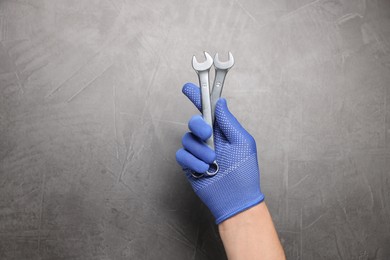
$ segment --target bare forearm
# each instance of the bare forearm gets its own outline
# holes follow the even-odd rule
[[[271,260],[285,259],[285,255],[266,204],[263,202],[226,220],[219,225],[219,231],[229,260],[248,259],[273,259]]]

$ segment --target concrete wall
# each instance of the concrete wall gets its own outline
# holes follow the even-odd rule
[[[0,8],[0,259],[226,259],[212,216],[193,193],[175,160],[175,152],[180,146],[188,119],[197,112],[181,93],[181,87],[186,81],[198,82],[190,63],[192,55],[201,55],[203,50],[221,53],[224,59],[229,49],[235,55],[236,65],[229,73],[223,94],[228,100],[231,110],[256,139],[261,170],[261,185],[289,259],[390,259],[390,0],[272,0],[160,1],[96,0],[61,1],[45,0],[1,0]]]

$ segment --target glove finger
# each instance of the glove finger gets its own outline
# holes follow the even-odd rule
[[[183,136],[182,143],[184,148],[193,155],[204,162],[208,164],[210,164],[216,159],[216,155],[214,151],[205,143],[191,133],[187,133]]]
[[[238,121],[228,109],[226,100],[224,98],[220,98],[217,103],[215,111],[215,115],[216,121],[220,129],[230,143],[236,143],[238,142],[247,135],[249,135],[247,132],[241,125]]]
[[[191,131],[194,135],[198,137],[202,140],[205,141],[212,136],[212,129],[210,125],[205,122],[203,118],[199,115],[194,115],[190,120],[188,124],[188,126]]]
[[[192,103],[196,106],[199,111],[201,111],[201,98],[200,91],[199,87],[192,83],[187,83],[183,86],[182,90],[183,94],[187,96]]]
[[[176,159],[179,164],[184,168],[182,169],[189,169],[198,173],[202,173],[206,172],[209,168],[209,165],[197,158],[193,155],[187,151],[182,148],[183,149],[179,149],[176,153]]]

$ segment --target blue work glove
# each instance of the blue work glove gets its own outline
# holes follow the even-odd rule
[[[215,147],[215,152],[204,142],[211,136],[211,128],[203,119],[200,115],[193,116],[188,125],[191,132],[186,133],[182,139],[183,148],[176,151],[176,160],[182,166],[191,185],[197,195],[207,206],[215,217],[216,225],[241,212],[258,204],[264,200],[264,196],[260,189],[260,174],[257,159],[256,143],[254,139],[240,124],[228,109],[227,104],[225,99],[222,98],[218,100],[215,111],[214,137]],[[183,88],[182,91],[200,111],[201,109],[200,89],[195,85],[191,83],[186,83]],[[209,169],[209,166],[215,159],[219,166],[219,172],[214,176],[210,177],[194,178],[191,171],[202,173]]]

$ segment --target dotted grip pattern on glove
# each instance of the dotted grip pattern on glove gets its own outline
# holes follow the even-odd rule
[[[214,176],[197,179],[192,176],[190,171],[186,170],[187,177],[195,192],[211,211],[215,218],[217,224],[241,212],[258,204],[264,200],[264,196],[260,189],[260,173],[257,159],[256,144],[254,138],[242,127],[234,116],[229,112],[225,99],[220,99],[217,104],[215,111],[214,138],[216,157],[219,167],[219,172]],[[200,91],[198,87],[193,84],[189,83],[183,86],[183,92],[194,104],[201,111]]]

